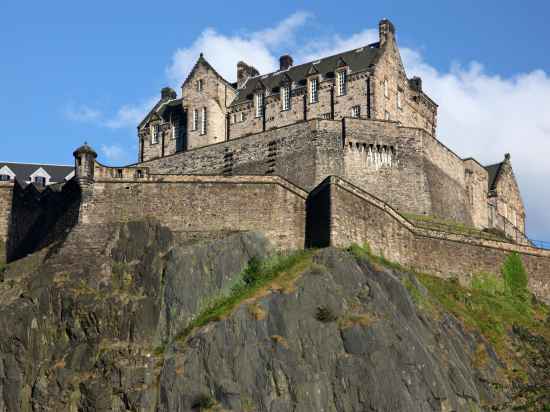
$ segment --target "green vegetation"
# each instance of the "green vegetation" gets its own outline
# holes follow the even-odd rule
[[[286,255],[276,255],[262,261],[253,257],[241,274],[238,280],[228,293],[220,296],[210,301],[177,337],[180,342],[185,340],[194,330],[212,322],[220,320],[232,312],[242,302],[259,294],[276,283],[280,287],[288,286],[295,280],[298,275],[311,266],[311,259],[314,252],[310,250],[301,251]]]
[[[490,231],[486,230],[481,230],[473,227],[467,226],[459,222],[442,219],[434,216],[424,215],[419,215],[408,213],[403,213],[401,214],[416,226],[434,230],[438,230],[446,232],[472,236],[484,238],[490,240],[507,241],[505,234],[503,232],[494,230]]]

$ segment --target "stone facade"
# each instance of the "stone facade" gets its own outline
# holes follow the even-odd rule
[[[332,177],[327,179],[310,194],[308,216],[308,220],[322,221],[326,225],[322,233],[316,232],[317,237],[311,240],[310,246],[324,247],[330,245],[340,247],[345,247],[353,243],[361,244],[368,243],[373,253],[411,268],[445,277],[457,275],[466,284],[473,274],[484,272],[500,275],[500,268],[506,257],[513,252],[519,253],[522,257],[529,276],[529,285],[534,294],[548,302],[550,298],[550,251],[538,249],[525,245],[457,233],[449,233],[417,227],[384,202],[340,178]]]
[[[6,260],[6,248],[11,220],[12,208],[12,204],[14,185],[14,181],[9,182],[0,182],[0,263]]]

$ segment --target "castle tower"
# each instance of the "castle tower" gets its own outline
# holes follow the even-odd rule
[[[78,183],[84,191],[91,188],[91,186],[94,182],[94,172],[95,160],[97,157],[97,153],[85,142],[84,145],[80,147],[73,152],[73,156],[75,157],[75,176]]]

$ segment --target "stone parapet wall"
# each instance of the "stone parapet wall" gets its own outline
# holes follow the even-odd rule
[[[309,203],[314,209],[316,204],[315,198],[325,199],[320,204],[325,208],[329,204],[328,216],[329,234],[317,242],[313,238],[312,245],[346,247],[353,243],[361,244],[368,243],[375,254],[382,255],[391,260],[412,268],[445,277],[456,275],[466,282],[476,273],[487,272],[498,274],[505,258],[514,251],[521,255],[529,275],[529,285],[534,294],[546,301],[550,301],[550,251],[518,244],[432,230],[417,227],[384,202],[350,183],[338,177],[329,177],[311,195]]]
[[[11,182],[0,182],[0,263],[6,260],[6,246],[9,233],[11,218],[13,196],[14,182],[10,181]]]
[[[232,232],[254,230],[263,232],[270,241],[279,249],[296,249],[303,248],[305,243],[305,205],[307,194],[303,190],[279,177],[273,176],[237,176],[233,177],[213,176],[156,176],[147,181],[131,181],[97,180],[93,186],[93,193],[82,205],[80,211],[80,224],[106,224],[146,218],[155,218],[162,224],[177,232],[191,232],[196,236],[198,232],[210,233],[218,231]]]

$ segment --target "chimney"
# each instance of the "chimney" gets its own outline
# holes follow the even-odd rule
[[[422,92],[422,80],[420,77],[416,76],[412,77],[414,78],[409,79],[409,84],[413,90],[417,91],[418,92]]]
[[[292,66],[293,64],[293,60],[291,56],[289,55],[284,55],[279,58],[280,63],[280,69],[281,71],[286,70]]]
[[[379,23],[379,35],[380,47],[384,46],[387,42],[395,40],[395,28],[393,24],[390,20],[386,19],[382,19]]]
[[[241,88],[245,83],[248,78],[253,77],[259,75],[259,73],[257,69],[252,66],[247,65],[245,62],[241,61],[237,63],[237,88]]]
[[[161,89],[161,100],[170,100],[178,98],[176,93],[172,88],[168,87],[165,87]]]

